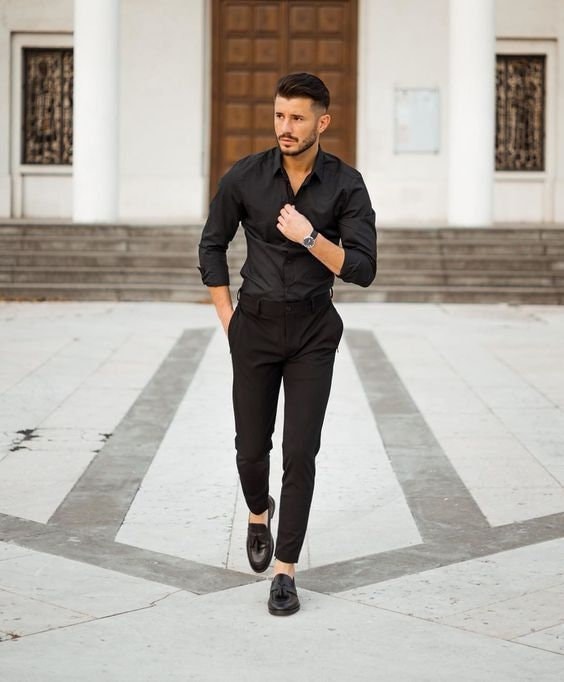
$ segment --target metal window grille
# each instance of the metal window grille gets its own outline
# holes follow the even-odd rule
[[[543,171],[545,166],[545,75],[546,57],[542,55],[497,55],[496,64],[496,170],[511,171]]]
[[[73,49],[55,49],[23,48],[23,109],[22,162],[26,164],[39,164],[46,165],[57,164],[68,165],[72,164],[73,124]]]

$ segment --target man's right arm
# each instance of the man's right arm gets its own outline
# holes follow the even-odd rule
[[[233,312],[233,308],[229,286],[229,276],[226,253],[229,244],[235,235],[240,221],[243,217],[243,210],[237,194],[237,183],[232,169],[221,180],[218,191],[211,203],[209,215],[203,230],[199,248],[199,268],[203,282],[208,288],[219,318],[226,332]]]

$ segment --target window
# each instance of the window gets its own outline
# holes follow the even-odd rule
[[[23,112],[22,163],[27,164],[35,164],[50,165],[55,164],[68,165],[72,164],[73,92],[73,49],[55,49],[23,48]]]
[[[496,64],[496,170],[509,171],[543,171],[545,166],[544,150],[545,128],[545,75],[546,57],[542,55],[497,55]]]

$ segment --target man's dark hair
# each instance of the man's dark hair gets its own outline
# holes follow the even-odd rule
[[[314,104],[325,111],[329,108],[330,100],[330,95],[327,88],[321,79],[314,75],[305,73],[291,73],[281,78],[278,82],[275,93],[275,97],[278,96],[288,99],[297,98],[307,98],[312,99]]]

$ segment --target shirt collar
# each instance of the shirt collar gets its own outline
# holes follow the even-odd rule
[[[325,155],[320,146],[316,157],[311,175],[312,176],[316,175],[321,182],[323,179],[323,171]],[[282,160],[282,156],[278,145],[274,150],[272,169],[272,175],[276,175],[278,173],[282,173],[283,169]]]

